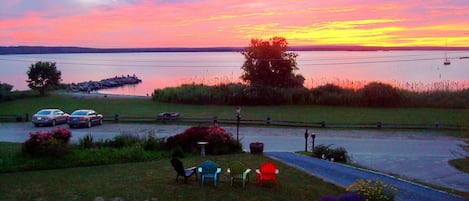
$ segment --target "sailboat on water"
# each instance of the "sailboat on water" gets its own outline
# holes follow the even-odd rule
[[[447,56],[447,52],[445,50],[445,59],[443,64],[446,65],[450,65],[451,63],[451,62]],[[447,39],[445,39],[445,47],[447,47]]]
[[[445,60],[443,64],[446,65],[450,65],[451,63],[451,62],[447,56],[446,52],[445,55]]]

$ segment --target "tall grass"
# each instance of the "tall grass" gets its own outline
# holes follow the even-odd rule
[[[423,91],[414,91],[397,88],[385,83],[372,82],[359,89],[353,89],[345,88],[332,84],[328,84],[311,89],[301,88],[276,88],[261,86],[252,86],[240,84],[222,84],[214,86],[198,85],[183,85],[179,87],[160,89],[155,90],[153,99],[162,102],[190,104],[208,104],[231,105],[296,105],[324,105],[347,106],[372,107],[424,107],[447,108],[469,108],[469,89],[464,89],[455,91],[447,90]]]

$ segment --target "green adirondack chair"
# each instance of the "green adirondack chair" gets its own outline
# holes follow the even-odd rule
[[[231,186],[233,186],[233,182],[237,180],[243,181],[242,182],[243,188],[244,188],[247,181],[249,181],[249,174],[251,170],[251,169],[245,167],[245,166],[242,162],[238,161],[234,161],[229,164],[229,169],[228,167],[227,172],[230,178],[230,182]]]

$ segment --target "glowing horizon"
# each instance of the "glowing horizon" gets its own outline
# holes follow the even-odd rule
[[[248,46],[252,38],[268,39],[276,36],[285,37],[291,46],[315,45],[398,46],[396,47],[417,46],[436,46],[469,47],[469,4],[463,0],[446,0],[432,1],[408,0],[397,3],[390,1],[353,0],[345,2],[333,0],[327,1],[308,1],[262,0],[252,1],[234,0],[230,1],[204,0],[66,0],[62,1],[44,0],[29,1],[25,0],[5,0],[0,10],[0,46],[70,46],[103,48],[122,47],[239,47]]]

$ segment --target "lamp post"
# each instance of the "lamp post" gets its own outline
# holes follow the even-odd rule
[[[241,109],[238,105],[238,107],[236,107],[236,111],[237,125],[237,136],[236,134],[237,138],[237,142],[239,143],[239,130],[240,120],[241,116],[240,115]]]
[[[307,144],[308,138],[308,130],[307,128],[304,134],[305,140],[305,152],[307,152],[307,146],[308,142]]]
[[[316,134],[315,133],[311,133],[312,143],[312,152],[314,153],[315,140]]]

